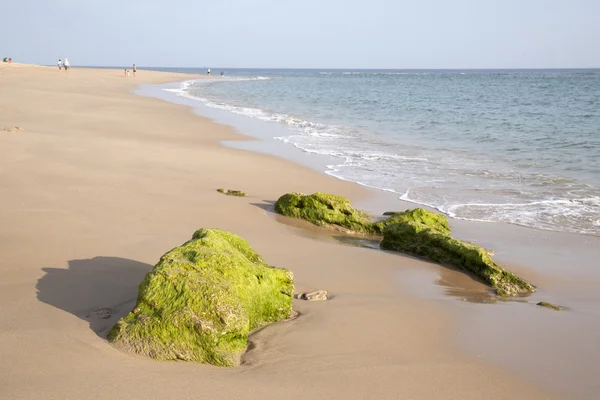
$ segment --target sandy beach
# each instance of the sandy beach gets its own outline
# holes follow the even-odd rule
[[[0,367],[0,399],[181,399],[185,398],[342,399],[547,399],[561,397],[513,369],[486,361],[460,347],[461,324],[476,318],[469,307],[452,312],[445,303],[415,293],[414,288],[433,285],[427,277],[420,283],[410,271],[420,270],[455,286],[485,292],[485,286],[459,273],[407,256],[345,245],[312,227],[275,218],[270,206],[282,193],[327,191],[364,204],[373,196],[371,191],[276,157],[221,146],[220,142],[246,139],[232,129],[194,114],[189,107],[131,93],[138,85],[183,81],[191,76],[139,70],[136,78],[124,78],[121,70],[75,68],[66,73],[55,68],[13,64],[0,66]],[[293,300],[300,318],[271,325],[252,335],[242,367],[229,369],[181,362],[162,362],[117,351],[105,338],[108,329],[134,306],[138,285],[162,254],[189,239],[195,230],[202,227],[221,228],[242,236],[271,264],[293,270],[297,291],[326,288],[333,296],[332,301],[312,303]],[[482,349],[499,337],[510,337],[509,348],[522,346],[514,336],[504,336],[512,305],[497,310],[485,309],[487,335],[469,336]],[[215,191],[220,187],[243,190],[250,195],[245,198],[225,197]],[[110,309],[110,319],[93,315],[99,309]],[[535,277],[539,271],[523,270],[525,277]],[[537,282],[546,282],[552,288],[552,279],[540,277]],[[529,307],[527,313],[547,310]]]

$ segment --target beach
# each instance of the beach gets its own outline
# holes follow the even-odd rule
[[[593,375],[598,350],[587,347],[596,341],[598,322],[597,299],[582,296],[583,314],[574,300],[563,314],[516,302],[490,305],[456,301],[456,296],[436,293],[435,281],[446,281],[451,288],[481,294],[487,289],[461,273],[404,255],[344,244],[308,224],[295,223],[273,216],[272,204],[282,193],[324,191],[344,196],[372,210],[378,208],[372,191],[275,156],[222,146],[220,142],[248,140],[237,131],[195,114],[190,107],[132,93],[141,84],[159,84],[201,77],[139,70],[136,78],[125,78],[121,70],[75,68],[66,73],[55,68],[13,64],[0,66],[0,130],[0,149],[0,399],[91,399],[244,398],[417,399],[551,399],[574,393],[573,398],[593,398],[598,388]],[[162,254],[188,240],[201,227],[225,229],[243,237],[272,265],[288,268],[294,272],[296,292],[323,288],[333,295],[330,301],[313,303],[293,300],[299,318],[267,326],[251,336],[249,348],[240,367],[230,369],[182,362],[162,362],[118,351],[105,338],[109,329],[135,305],[138,285]],[[593,293],[598,273],[576,275],[570,282],[559,272],[545,273],[540,257],[548,252],[576,264],[591,265],[597,252],[598,238],[527,231],[488,229],[488,225],[457,223],[455,230],[467,240],[480,240],[539,286],[548,301],[562,293]],[[579,363],[565,363],[575,373],[555,388],[549,382],[560,380],[552,364],[587,351],[589,355]],[[502,354],[523,353],[535,342],[546,358],[508,356],[508,360],[488,360],[484,350],[497,347]],[[246,198],[225,197],[215,190],[221,187],[244,190]],[[514,358],[528,370],[540,368],[542,376],[529,375],[514,365]],[[97,318],[96,310],[109,309],[110,318]],[[584,331],[585,337],[573,344],[576,333]],[[544,327],[540,334],[529,320]],[[581,245],[583,256],[574,251]]]

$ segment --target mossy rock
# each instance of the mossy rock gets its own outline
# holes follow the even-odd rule
[[[350,231],[362,233],[373,233],[370,217],[365,213],[352,207],[349,200],[343,197],[320,192],[309,195],[297,193],[289,193],[282,196],[275,202],[275,210],[276,212],[289,217],[302,219],[319,226],[330,227],[338,226]]]
[[[225,189],[219,188],[221,189],[217,189],[218,192],[229,196],[246,197],[246,193],[242,192],[243,191],[235,190]]]
[[[346,231],[385,236],[380,245],[382,249],[399,251],[427,258],[443,264],[448,264],[476,275],[484,282],[493,287],[499,296],[510,296],[534,292],[535,288],[514,274],[503,269],[491,259],[491,252],[481,247],[455,239],[450,236],[451,231],[447,218],[443,215],[420,208],[399,212],[386,212],[387,219],[373,222],[367,214],[352,207],[349,200],[343,197],[322,193],[307,195],[296,193],[289,193],[280,197],[275,204],[275,211],[289,217],[303,219],[319,226],[328,227],[342,227]]]
[[[563,309],[563,307],[559,306],[543,301],[539,302],[535,305],[558,311],[564,310]]]
[[[383,214],[391,217],[382,221],[374,222],[371,229],[375,232],[379,232],[383,233],[386,227],[391,224],[405,222],[414,222],[428,226],[430,228],[445,234],[450,234],[451,230],[447,219],[444,215],[426,210],[422,208],[417,208],[404,211],[405,212],[387,212]]]
[[[390,218],[373,222],[371,217],[365,212],[355,209],[347,198],[325,193],[319,192],[311,195],[306,195],[298,193],[289,193],[280,197],[275,204],[275,211],[289,217],[303,219],[316,225],[329,228],[340,227],[347,231],[375,235],[382,235],[385,228],[388,224],[406,220],[417,221],[434,227],[443,232],[451,232],[445,216],[419,208],[402,212],[389,212],[383,213]]]
[[[495,289],[498,296],[514,296],[514,295],[534,292],[535,288],[514,274],[503,269],[491,259],[489,251],[479,246],[452,238],[446,217],[442,215],[419,208],[396,214],[386,221],[383,233],[384,237],[380,245],[381,249],[399,251],[427,258],[433,261],[450,265],[469,272],[475,275]]]
[[[146,276],[140,285],[136,306],[129,314],[117,322],[107,338],[119,348],[161,360],[180,360],[193,361],[221,366],[237,366],[245,350],[249,332],[264,325],[288,318],[292,312],[293,276],[290,271],[269,266],[243,239],[231,233],[216,229],[201,229],[195,232],[191,240],[163,255],[158,263]]]

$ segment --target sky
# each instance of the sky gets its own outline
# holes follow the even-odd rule
[[[125,66],[135,63],[140,67],[321,68],[443,69],[450,68],[600,68],[600,0],[293,0],[218,0],[0,0],[1,29],[0,42],[0,57],[11,57],[17,62],[53,65],[60,58],[68,57],[73,66]]]

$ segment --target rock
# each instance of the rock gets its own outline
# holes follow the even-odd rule
[[[97,318],[108,319],[111,315],[111,314],[110,310],[106,309],[99,309],[97,310],[92,312],[87,316],[89,317],[93,317]]]
[[[244,192],[237,190],[233,190],[225,189],[219,188],[221,189],[217,189],[217,191],[223,194],[230,196],[246,197],[246,195]]]
[[[403,222],[416,222],[425,225],[442,233],[449,234],[451,232],[447,218],[442,214],[431,212],[422,208],[417,208],[404,211],[405,212],[387,212],[383,214],[391,217],[385,220],[376,222],[372,224],[374,226],[373,230],[378,231],[383,233],[386,227],[391,224]]]
[[[341,227],[348,233],[360,233],[374,235],[382,235],[385,228],[388,224],[401,221],[406,219],[415,220],[434,225],[444,232],[449,230],[447,219],[442,215],[428,212],[422,209],[418,209],[401,212],[387,212],[383,214],[391,218],[373,222],[368,214],[352,207],[349,200],[343,197],[325,193],[319,192],[311,195],[307,195],[296,193],[289,193],[280,197],[275,204],[275,211],[289,217],[303,219],[319,226],[330,228]]]
[[[26,130],[26,129],[16,126],[14,127],[7,127],[3,128],[3,131],[10,132],[25,132]]]
[[[333,195],[319,192],[311,195],[306,195],[298,193],[289,193],[280,197],[275,204],[275,212],[289,217],[303,219],[319,226],[327,227],[331,227],[335,226],[344,228],[353,232],[366,233],[372,233],[370,217],[365,213],[352,207],[349,200],[343,197]]]
[[[559,311],[563,310],[563,307],[552,304],[547,302],[541,301],[542,302],[538,302],[536,305],[554,310]]]
[[[299,299],[303,300],[314,301],[318,301],[327,300],[328,298],[328,294],[326,290],[316,290],[314,291],[301,293],[298,297]]]
[[[386,212],[387,219],[373,222],[367,214],[352,207],[348,199],[342,197],[324,193],[315,193],[311,195],[289,193],[280,197],[275,204],[275,211],[283,215],[308,221],[316,225],[331,228],[340,227],[346,229],[348,233],[362,233],[385,236],[380,245],[382,249],[399,251],[427,258],[443,264],[448,264],[472,273],[494,288],[499,296],[512,296],[534,292],[535,288],[517,276],[503,269],[491,259],[492,252],[478,246],[452,238],[447,218],[443,215],[420,208],[399,212]]]
[[[445,216],[422,209],[415,209],[396,214],[386,221],[383,232],[384,237],[380,245],[381,249],[399,251],[427,258],[443,264],[447,264],[472,273],[495,289],[498,296],[512,296],[534,292],[535,288],[514,274],[503,269],[492,260],[489,251],[476,245],[451,238],[449,225]]]
[[[249,332],[264,325],[289,318],[292,310],[293,276],[290,271],[269,266],[243,239],[231,233],[216,229],[201,229],[195,232],[191,240],[163,255],[157,265],[148,273],[139,287],[138,299],[134,310],[116,323],[107,338],[119,348],[161,360],[180,360],[201,362],[221,366],[238,366],[241,354],[245,351]]]

